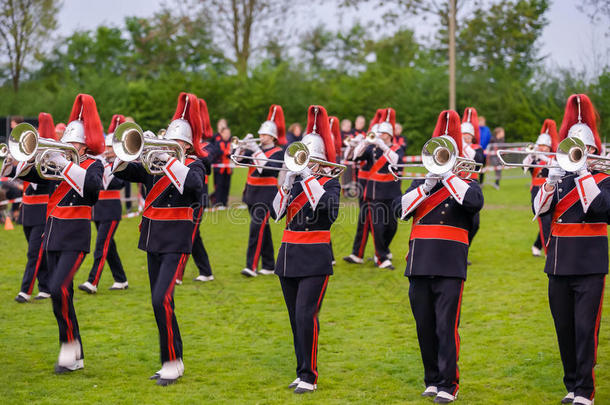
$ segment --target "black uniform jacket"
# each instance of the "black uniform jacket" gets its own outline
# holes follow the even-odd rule
[[[192,249],[193,234],[200,219],[202,211],[202,198],[205,170],[202,160],[186,158],[185,163],[190,169],[184,181],[184,189],[182,195],[167,176],[150,175],[140,163],[128,163],[125,169],[115,172],[115,176],[127,181],[144,183],[149,191],[146,198],[145,205],[140,226],[140,237],[138,248],[147,252],[162,253],[191,253]]]
[[[249,205],[264,204],[270,209],[274,198],[278,190],[277,178],[279,173],[277,170],[269,169],[264,169],[260,172],[255,168],[249,168],[248,175],[242,198],[243,202]],[[262,150],[267,158],[282,161],[284,154],[282,148],[275,146]],[[273,167],[277,168],[282,167],[282,163],[276,162],[268,162],[265,166],[271,168]],[[247,151],[243,154],[247,156],[252,156],[252,151]],[[247,163],[255,163],[249,159],[242,159]]]
[[[98,193],[103,187],[102,179],[103,171],[103,165],[99,160],[88,157],[79,165],[86,170],[82,197],[65,181],[54,181],[42,179],[33,168],[23,176],[24,180],[40,185],[46,185],[50,194],[49,201],[46,212],[46,222],[43,241],[46,251],[73,251],[90,252],[92,208],[98,199]]]
[[[550,209],[540,216],[550,215],[552,219],[551,228],[551,235],[548,247],[545,268],[547,274],[567,276],[574,275],[607,274],[609,265],[608,250],[607,225],[610,217],[610,181],[609,176],[603,173],[593,172],[593,176],[601,192],[591,203],[585,214],[576,187],[576,174],[570,173],[561,179],[554,190]]]
[[[120,190],[124,188],[125,182],[114,175],[107,188],[100,190],[99,194],[98,201],[93,208],[93,220],[97,222],[103,222],[120,221],[122,216],[122,212],[121,195]]]
[[[287,277],[303,277],[333,274],[332,262],[333,258],[330,240],[330,229],[338,215],[341,186],[338,180],[320,176],[318,180],[325,191],[314,210],[303,190],[299,177],[298,176],[289,195],[283,196],[282,190],[278,191],[283,198],[288,198],[288,206],[277,219],[275,209],[271,209],[271,216],[276,220],[286,216],[286,226],[277,258],[275,272],[278,276]]]
[[[207,142],[202,148],[203,152],[203,156],[199,158],[202,163],[204,167],[204,173],[205,173],[203,186],[202,191],[202,204],[203,208],[209,207],[210,203],[209,199],[208,186],[209,176],[212,172],[212,165],[221,154],[221,150],[217,144],[213,142]]]
[[[468,179],[464,179],[469,186],[464,196],[463,204],[459,204],[440,181],[431,191],[428,196],[414,211],[407,215],[404,219],[413,218],[405,276],[434,276],[466,278],[467,272],[467,258],[469,246],[468,235],[473,226],[475,215],[482,209],[484,201],[482,192],[478,182]],[[406,192],[410,192],[423,184],[425,180],[414,180]],[[397,216],[401,216],[401,198],[397,198],[394,205]]]
[[[360,157],[356,158],[356,161],[366,161],[369,168],[364,196],[368,200],[392,200],[401,194],[401,182],[395,180],[393,176],[389,171],[389,163],[383,151],[374,145],[369,145]],[[397,163],[401,162],[405,152],[397,145],[393,144],[390,149],[398,155]]]
[[[30,183],[24,180],[23,187],[23,191],[22,200],[20,208],[20,218],[21,224],[25,227],[41,226],[46,224],[46,211],[50,193],[50,187],[55,187],[57,183],[53,182]],[[7,173],[7,177],[14,177],[17,170],[13,167],[11,171]]]

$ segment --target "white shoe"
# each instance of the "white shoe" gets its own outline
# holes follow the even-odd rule
[[[37,296],[33,299],[38,300],[40,300],[49,298],[52,296],[48,293],[44,292],[39,292]]]
[[[452,395],[444,391],[439,391],[435,398],[434,402],[437,403],[449,403],[454,402],[457,398],[457,391],[455,395]]]
[[[183,376],[184,372],[184,366],[181,358],[176,360],[163,363],[162,368],[158,371],[159,377],[157,381],[157,385],[166,386],[174,383],[179,378]]]
[[[540,249],[535,246],[533,246],[531,247],[532,255],[536,257],[540,257],[542,253]]]
[[[300,381],[294,391],[294,393],[299,394],[310,393],[317,389],[317,385],[316,384],[312,384],[302,381]]]
[[[183,283],[183,281],[179,279],[176,279],[175,284],[178,285],[182,285]]]
[[[350,255],[343,258],[346,262],[350,263],[361,264],[364,262],[363,259],[353,254],[350,254]]]
[[[81,349],[79,341],[71,341],[73,342],[62,343],[61,345],[57,363],[55,367],[55,372],[58,374],[73,371],[84,368],[84,363],[81,357]]]
[[[86,282],[78,286],[78,290],[79,289],[86,292],[90,294],[95,294],[97,291],[97,287],[93,285],[88,281],[86,281]]]
[[[23,292],[19,292],[17,296],[15,297],[15,301],[22,303],[29,302],[30,300],[31,295],[28,294]]]
[[[387,259],[378,265],[379,268],[384,269],[389,269],[394,270],[395,267],[393,265],[391,261],[392,260]]]
[[[287,386],[289,387],[287,388],[292,389],[296,388],[301,381],[300,378],[297,377],[292,383]]]
[[[393,256],[391,252],[387,254],[387,257],[390,261],[393,257]]]
[[[568,392],[561,402],[563,404],[572,404],[574,400],[574,392]]]
[[[214,280],[214,276],[212,275],[208,276],[200,275],[194,279],[194,281],[205,282],[211,281]]]
[[[336,260],[332,260],[332,264],[331,262],[332,266],[334,266],[336,265]]]
[[[114,282],[112,286],[108,289],[111,290],[123,290],[128,289],[128,282],[126,281],[124,282]]]
[[[438,392],[437,387],[435,386],[427,386],[425,390],[421,395],[423,397],[436,397]]]
[[[258,274],[254,271],[248,268],[244,268],[241,272],[241,274],[247,277],[256,277],[257,275]]]
[[[266,275],[272,275],[274,274],[274,270],[273,270],[262,269],[258,271],[259,274]]]
[[[575,396],[573,402],[573,404],[578,405],[592,405],[594,404],[594,400],[591,400],[587,398],[580,396]]]

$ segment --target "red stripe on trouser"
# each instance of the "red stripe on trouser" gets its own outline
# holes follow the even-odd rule
[[[538,217],[539,231],[540,239],[546,256],[547,252],[547,249],[546,238],[543,231],[543,226],[542,221],[540,217]]]
[[[595,394],[595,375],[594,368],[597,361],[597,352],[599,333],[600,325],[601,321],[602,307],[604,296],[606,276],[604,278],[601,296],[597,314],[596,325],[594,333],[594,358],[593,367],[591,371],[592,375],[593,383],[593,391],[589,399],[593,401]]]
[[[318,379],[317,366],[317,353],[319,326],[318,314],[320,309],[322,299],[325,293],[329,278],[329,276],[327,275],[321,290],[317,303],[313,321],[314,321],[314,332],[312,348],[312,356],[311,354],[312,362],[312,371],[315,376],[314,384],[316,384]]]
[[[256,271],[258,266],[258,262],[262,246],[262,241],[263,237],[264,229],[267,223],[270,214],[269,210],[261,224],[261,226],[259,230],[257,246],[256,247],[253,258],[253,263],[252,261],[250,269]]]
[[[363,227],[361,243],[358,252],[358,257],[363,259],[364,251],[368,237],[370,223],[369,221],[368,212],[365,218],[365,222]],[[366,206],[367,208],[368,206],[368,202]]]
[[[376,240],[374,229],[374,226],[372,221],[371,210],[372,212],[371,206],[369,202],[367,202],[367,208],[368,212],[367,213],[367,217],[369,218],[371,234],[372,236],[374,249],[375,251],[375,263],[377,264],[379,256],[377,251]]]
[[[458,329],[459,325],[459,321],[461,309],[462,298],[464,285],[464,281],[462,281],[456,316],[454,332],[456,347],[456,379],[455,383],[456,387],[452,395],[456,395],[459,389],[459,369],[458,365],[460,346],[460,338]]]
[[[173,291],[177,276],[181,268],[186,261],[189,255],[187,254],[182,254],[178,263],[175,273],[169,286],[165,294],[164,300],[164,304],[166,315],[166,326],[168,337],[168,353],[169,361],[177,360],[176,359],[175,349],[173,343],[173,327],[172,322],[173,314],[173,310],[171,306],[171,302]]]
[[[40,246],[38,255],[33,276],[31,282],[30,281],[30,286],[27,292],[28,295],[31,295],[33,290],[35,279],[36,281],[37,274],[39,270],[43,253],[43,244],[41,240],[41,244]]]
[[[112,221],[104,245],[100,262],[97,269],[95,278],[92,285],[97,286],[99,279],[105,263],[107,257],[109,246],[113,236],[113,233],[119,221]]]
[[[191,239],[193,244],[196,234],[198,230],[198,226],[202,217],[203,209],[200,209],[196,220],[194,229],[192,234],[192,238]],[[188,260],[185,260],[184,264],[180,269],[177,279],[179,280],[183,280],[183,278],[186,266]]]
[[[62,314],[67,325],[67,341],[70,342],[74,340],[73,330],[73,326],[71,321],[69,317],[69,311],[68,304],[69,296],[68,285],[72,280],[75,273],[78,269],[84,257],[84,253],[82,251],[78,256],[68,276],[64,281],[61,288],[62,292]]]

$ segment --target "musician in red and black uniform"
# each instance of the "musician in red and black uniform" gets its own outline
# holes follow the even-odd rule
[[[574,165],[575,172],[566,172],[559,168],[551,168],[547,179],[533,202],[533,210],[537,216],[550,216],[552,221],[545,268],[549,281],[548,291],[550,308],[554,321],[564,373],[564,383],[568,393],[561,402],[583,405],[592,405],[595,394],[595,378],[594,369],[597,359],[597,347],[606,274],[609,266],[607,228],[610,211],[610,180],[608,174],[589,170],[587,166],[579,168]],[[575,94],[568,98],[558,139],[577,138],[585,144],[588,153],[600,153],[601,143],[597,128],[596,112],[589,98],[583,94]]]
[[[208,177],[211,172],[213,162],[217,159],[220,154],[220,149],[214,142],[203,141],[205,139],[210,139],[213,135],[207,105],[204,99],[199,99],[199,106],[201,117],[203,132],[200,160],[204,166],[205,174],[202,192],[202,209],[204,210],[209,206],[208,183]],[[206,282],[214,280],[208,254],[203,243],[200,232],[201,220],[197,225],[197,229],[193,235],[193,241],[192,254],[193,260],[198,270],[199,274],[193,281],[200,282]],[[187,262],[185,261],[179,272],[176,282],[178,284],[182,284],[184,272]]]
[[[205,172],[202,162],[195,157],[186,157],[184,164],[167,153],[160,153],[156,158],[167,163],[162,168],[164,175],[152,175],[147,172],[141,163],[127,163],[115,160],[115,176],[127,181],[143,183],[149,191],[147,195],[140,228],[140,239],[138,248],[147,252],[148,268],[150,282],[152,303],[159,332],[162,368],[150,378],[157,380],[157,384],[165,386],[174,383],[184,373],[182,341],[175,313],[173,296],[175,283],[192,250],[193,236],[202,215],[202,195]],[[187,154],[192,149],[198,156],[202,156],[201,145],[202,125],[197,96],[189,93],[180,93],[177,109],[164,137],[169,140],[175,140]]]
[[[21,221],[24,233],[28,242],[27,262],[23,277],[20,291],[14,300],[20,303],[29,302],[37,278],[39,293],[34,299],[42,299],[49,298],[48,271],[46,257],[42,243],[44,230],[46,222],[46,211],[49,200],[49,189],[52,185],[48,182],[41,182],[40,184],[24,182],[21,209]],[[41,112],[38,119],[39,123],[38,132],[40,137],[57,140],[53,120],[50,114]],[[10,175],[15,175],[14,169]]]
[[[283,149],[277,145],[285,145],[285,123],[283,111],[281,105],[271,105],[266,122],[262,123],[258,131],[260,139],[260,146],[253,141],[248,141],[253,138],[249,133],[244,139],[243,145],[236,150],[236,154],[252,157],[242,159],[245,163],[256,164],[258,168],[250,167],[242,199],[247,204],[251,219],[247,252],[246,257],[246,265],[241,274],[248,277],[256,277],[258,273],[265,275],[273,274],[275,266],[273,243],[269,222],[273,199],[277,193],[278,183],[278,171],[273,169],[281,167],[284,155]],[[268,162],[256,158],[272,159],[280,162]],[[262,262],[261,270],[257,270],[259,258]]]
[[[214,136],[213,141],[220,150],[220,153],[215,162],[217,166],[213,168],[214,176],[214,185],[215,189],[213,194],[211,195],[211,199],[213,206],[226,207],[228,206],[228,201],[232,172],[230,157],[231,153],[231,130],[226,126],[219,129],[219,133]]]
[[[469,245],[469,233],[473,226],[474,216],[483,208],[483,195],[478,182],[471,179],[463,179],[449,171],[440,178],[428,174],[425,180],[415,180],[403,196],[395,201],[395,211],[403,221],[413,217],[405,275],[410,279],[409,298],[416,325],[419,344],[424,367],[424,381],[427,388],[422,395],[435,397],[435,403],[446,403],[455,401],[459,387],[459,372],[457,363],[459,355],[460,343],[458,329],[463,288],[467,273],[467,260]],[[445,136],[454,141],[457,150],[461,152],[460,116],[454,111],[442,111],[439,117],[432,137]]]
[[[26,166],[24,170],[16,169],[25,180],[39,184],[50,183],[49,188],[50,196],[46,214],[47,219],[44,232],[43,243],[46,253],[49,272],[49,288],[58,325],[61,346],[55,373],[62,373],[82,369],[84,357],[78,323],[73,303],[73,278],[90,248],[92,207],[97,201],[99,192],[103,187],[102,183],[103,167],[102,163],[90,155],[98,155],[104,151],[104,141],[103,130],[93,97],[86,94],[79,94],[74,103],[67,128],[60,141],[72,145],[77,150],[80,160],[80,164],[68,161],[63,153],[53,152],[48,159],[61,170],[62,181],[55,187],[58,182],[41,178],[36,171]]]
[[[121,195],[120,190],[124,188],[125,184],[123,180],[116,178],[112,172],[112,165],[116,156],[113,151],[112,142],[115,129],[125,121],[125,116],[117,114],[112,117],[105,140],[106,150],[104,156],[98,157],[104,166],[103,183],[103,189],[99,191],[98,201],[93,208],[93,221],[97,230],[97,237],[93,264],[86,282],[78,286],[79,289],[90,294],[95,294],[104,266],[107,261],[113,276],[114,282],[109,290],[123,290],[128,288],[128,283],[114,238],[122,215]]]
[[[558,142],[558,136],[555,121],[548,119],[543,122],[542,130],[535,143],[535,150],[539,152],[555,152]],[[541,256],[542,248],[546,254],[547,247],[546,243],[550,234],[551,218],[547,216],[538,217],[539,231],[536,239],[531,249],[533,256]],[[531,173],[532,179],[530,188],[532,204],[538,193],[540,186],[544,184],[548,175],[548,168],[540,167],[531,167],[527,169]],[[555,162],[552,156],[540,154],[533,155],[527,156],[524,160],[524,164],[548,165]]]
[[[342,259],[349,263],[362,264],[369,233],[372,232],[372,228],[368,211],[369,206],[365,198],[364,192],[368,181],[369,171],[373,164],[373,160],[359,160],[354,163],[359,166],[357,172],[358,184],[359,210],[357,227],[357,231],[354,240],[352,253]],[[383,115],[383,109],[378,109],[373,119],[370,123],[369,132],[377,133],[379,125],[379,121]],[[344,157],[346,161],[353,160],[355,147],[350,144],[345,151]],[[364,141],[364,135],[360,134],[354,139],[360,142]]]
[[[397,229],[397,223],[396,218],[392,211],[392,204],[394,199],[401,195],[400,181],[396,181],[394,177],[389,171],[389,166],[400,162],[404,154],[400,147],[392,142],[395,119],[395,111],[391,108],[383,109],[383,115],[378,125],[377,136],[372,144],[367,139],[354,149],[355,159],[367,161],[371,167],[369,173],[367,182],[364,192],[365,199],[368,206],[367,211],[375,248],[375,263],[380,268],[394,269],[392,262],[392,256],[389,247]]]
[[[298,394],[313,392],[317,386],[317,357],[319,326],[318,317],[330,275],[333,275],[330,228],[338,216],[340,193],[340,185],[337,179],[319,175],[328,168],[311,165],[300,172],[288,172],[284,182],[274,199],[272,215],[276,221],[286,216],[286,225],[278,255],[275,271],[279,278],[289,315],[297,364],[296,378],[289,386]],[[328,117],[323,106],[310,106],[308,112],[308,125],[303,141],[308,147],[311,157],[333,162],[336,155],[330,131]]]

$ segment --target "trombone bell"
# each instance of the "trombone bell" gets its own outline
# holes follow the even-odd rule
[[[577,172],[584,168],[587,164],[587,150],[583,141],[574,137],[566,137],[558,146],[556,156],[557,163],[561,168],[567,172]]]
[[[457,146],[451,137],[443,136],[432,138],[426,142],[422,150],[422,163],[428,172],[439,175],[446,173],[454,168],[457,158]]]

